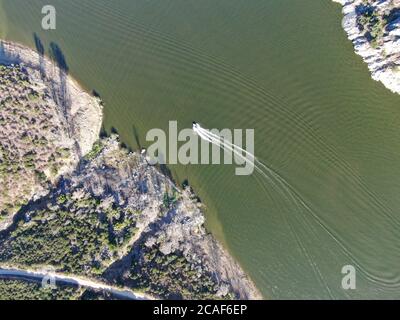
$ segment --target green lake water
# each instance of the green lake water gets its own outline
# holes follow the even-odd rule
[[[341,27],[341,7],[329,0],[78,0],[0,0],[0,36],[34,47],[33,32],[37,33],[47,48],[52,40],[62,48],[72,75],[89,90],[95,89],[105,101],[105,127],[109,130],[114,127],[127,145],[136,148],[138,138],[141,145],[146,147],[145,134],[151,128],[167,129],[169,120],[177,120],[180,128],[190,127],[194,119],[207,128],[255,128],[255,154],[281,177],[299,200],[294,201],[274,184],[257,176],[239,177],[234,174],[235,166],[170,166],[174,176],[178,181],[188,180],[207,207],[207,227],[223,242],[255,282],[266,298],[400,298],[400,98],[371,79],[367,67],[354,52]],[[57,30],[44,32],[41,27],[41,7],[49,3],[55,5],[57,12]],[[357,290],[346,291],[341,288],[342,266],[352,264],[357,270]]]

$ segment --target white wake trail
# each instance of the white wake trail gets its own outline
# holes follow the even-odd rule
[[[218,146],[222,149],[226,151],[232,152],[243,160],[246,161],[251,161],[254,166],[255,170],[263,177],[273,184],[285,198],[294,202],[298,207],[299,204],[308,210],[312,210],[301,198],[298,194],[288,182],[272,169],[259,160],[251,153],[210,131],[203,128],[198,124],[193,125],[193,130],[203,139]],[[249,157],[246,157],[242,154],[245,154]]]
[[[219,145],[223,145],[225,144],[229,146],[233,149],[238,150],[241,152],[240,156],[243,157],[243,153],[247,155],[254,160],[257,160],[255,156],[249,152],[225,139],[224,138],[213,133],[212,132],[201,127],[197,124],[194,128],[194,131],[198,133],[199,135],[202,134],[206,136],[208,136],[214,140],[219,142]],[[212,142],[211,139],[210,142]]]
[[[244,161],[248,162],[250,161],[252,165],[254,165],[255,170],[270,182],[276,187],[278,183],[284,188],[286,192],[290,191],[287,186],[287,182],[282,178],[275,172],[270,168],[260,161],[251,153],[225,139],[222,137],[215,134],[210,131],[203,128],[198,124],[193,126],[193,130],[203,139],[217,146],[226,151],[233,153]],[[287,193],[283,195],[287,198]],[[246,158],[243,154],[247,154]],[[282,190],[278,186],[278,189]]]
[[[201,138],[220,147],[221,149],[229,151],[244,159],[249,160],[242,155],[244,154],[248,155],[252,160],[255,169],[262,177],[272,184],[272,185],[286,201],[292,205],[294,210],[302,210],[304,209],[309,212],[330,235],[333,236],[326,228],[312,209],[288,182],[277,173],[259,160],[252,154],[227,140],[207,130],[202,128],[198,125],[195,125],[193,129]],[[292,233],[295,237],[299,245],[306,256],[311,267],[316,276],[327,289],[330,296],[332,296],[330,291],[319,269],[313,263],[307,251],[296,232],[294,230],[289,220],[285,215],[286,220]],[[266,183],[260,180],[255,176],[256,180],[265,191],[268,192]]]
[[[314,220],[338,245],[343,251],[346,256],[353,261],[353,262],[371,282],[382,283],[382,279],[372,274],[363,268],[361,263],[354,258],[354,256],[342,241],[338,238],[333,230],[331,230],[307,202],[301,197],[300,193],[283,178],[279,174],[259,160],[252,154],[222,137],[215,134],[210,131],[203,128],[199,125],[195,124],[192,129],[203,139],[218,146],[224,150],[232,152],[246,161],[249,160],[242,155],[244,154],[248,155],[254,162],[254,169],[264,178],[273,184],[273,186],[277,188],[282,196],[293,204],[299,209],[302,209],[309,213]],[[323,283],[326,283],[320,271],[310,259],[309,256],[297,234],[295,234],[297,240],[300,241],[299,244],[307,256],[314,271]],[[394,285],[392,282],[384,282],[383,284],[388,287],[398,287],[397,281]],[[267,187],[262,182],[258,181],[263,188]],[[304,222],[307,223],[305,217],[303,217]],[[331,295],[329,288],[326,286],[330,295]],[[257,176],[254,177],[258,180]]]

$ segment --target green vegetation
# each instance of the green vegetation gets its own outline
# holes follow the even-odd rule
[[[40,283],[36,282],[31,282],[19,280],[0,279],[0,300],[75,300],[79,298],[80,294],[80,289],[76,287],[68,286],[64,286],[58,285],[56,289],[47,288],[43,288]]]
[[[101,140],[97,140],[99,141],[95,142],[92,148],[92,149],[85,157],[86,160],[91,160],[95,158],[98,154],[100,154],[104,147]]]
[[[131,286],[154,295],[167,299],[222,299],[216,295],[221,287],[211,273],[206,270],[202,266],[189,262],[182,252],[176,252],[166,255],[161,252],[157,246],[148,247],[142,244],[135,252],[129,274],[129,279],[131,282]],[[229,295],[224,298],[230,298]]]
[[[65,138],[66,130],[59,122],[55,103],[48,96],[43,89],[39,89],[36,84],[32,82],[26,70],[21,65],[0,66],[0,186],[0,212],[3,217],[13,214],[29,201],[35,193],[40,192],[48,188],[49,184],[55,179],[62,168],[70,165],[72,152],[71,148],[72,144]]]
[[[164,207],[168,209],[172,207],[177,201],[177,194],[175,190],[174,189],[171,195],[167,192],[164,193],[163,199],[163,203]]]
[[[102,291],[86,290],[82,295],[80,298],[80,300],[118,300],[113,294],[107,291]]]
[[[106,203],[100,199],[91,196],[78,190],[72,193],[56,195],[43,199],[36,210],[27,212],[24,220],[20,220],[17,228],[7,238],[0,241],[0,261],[20,265],[52,265],[65,272],[96,275],[101,274],[116,257],[119,249],[123,248],[134,235],[137,230],[136,225],[136,216],[125,212],[122,208],[117,208],[114,203]]]
[[[387,22],[377,11],[375,7],[373,6],[369,0],[364,0],[362,5],[357,7],[358,16],[357,21],[360,30],[364,31],[364,34],[369,41],[372,47],[376,47],[381,43],[381,39],[384,34]]]

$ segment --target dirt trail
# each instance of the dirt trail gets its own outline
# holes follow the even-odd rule
[[[89,288],[97,290],[104,290],[109,292],[116,296],[124,299],[137,300],[152,300],[155,298],[140,292],[135,292],[129,289],[125,288],[120,288],[108,285],[104,283],[87,278],[84,277],[67,275],[60,273],[54,273],[42,270],[28,270],[20,269],[12,267],[0,267],[0,278],[18,278],[28,280],[42,281],[43,277],[48,277],[55,280],[55,283],[60,282],[65,284],[74,285],[78,285],[82,287]]]

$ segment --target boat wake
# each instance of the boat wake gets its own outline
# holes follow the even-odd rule
[[[296,215],[306,226],[310,223],[307,216],[318,225],[335,241],[342,251],[366,278],[373,282],[377,282],[386,287],[396,288],[400,286],[399,278],[388,280],[373,274],[364,268],[347,247],[340,238],[323,220],[292,185],[279,174],[259,159],[253,154],[234,144],[223,137],[209,130],[202,128],[200,124],[193,122],[193,130],[200,138],[219,147],[224,151],[232,153],[243,161],[252,161],[255,171],[255,178],[265,192],[269,194],[274,190],[287,201],[284,202],[290,207],[290,212],[296,212],[300,214]],[[317,278],[332,298],[332,293],[327,283],[318,267],[314,262],[306,247],[303,243],[291,221],[291,217],[284,213],[287,210],[282,210],[282,214],[290,230],[307,259]]]

